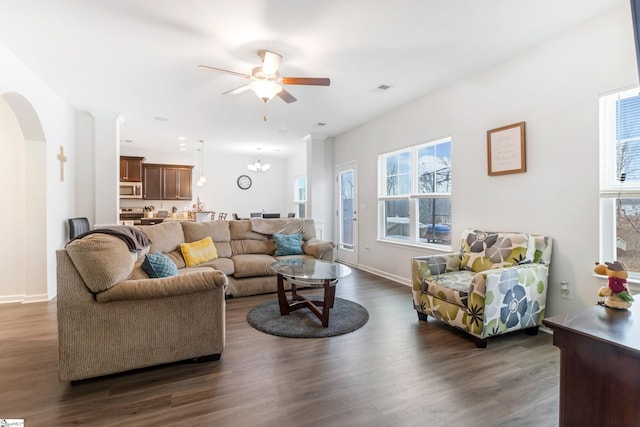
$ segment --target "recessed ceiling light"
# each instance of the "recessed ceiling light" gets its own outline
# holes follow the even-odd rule
[[[185,137],[181,136],[177,138],[181,141],[185,141],[187,139]]]
[[[178,150],[182,151],[186,151],[186,147],[182,147]]]
[[[182,147],[183,147],[187,145],[184,143],[179,143],[179,146]]]
[[[168,118],[160,116],[158,116],[154,117],[155,120],[164,122],[168,122],[169,120]]]

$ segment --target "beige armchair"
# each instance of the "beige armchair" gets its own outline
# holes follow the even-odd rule
[[[225,336],[225,288],[228,280],[222,272],[209,268],[194,268],[173,277],[132,279],[132,273],[139,267],[138,254],[129,252],[126,244],[116,237],[103,234],[94,234],[70,243],[67,248],[57,251],[57,280],[58,286],[57,307],[59,354],[59,380],[72,381],[177,361],[202,358],[218,359],[224,348]]]

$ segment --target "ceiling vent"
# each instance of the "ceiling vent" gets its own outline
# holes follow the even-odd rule
[[[380,84],[380,85],[373,89],[372,92],[377,93],[383,93],[393,87],[390,85],[384,84]]]

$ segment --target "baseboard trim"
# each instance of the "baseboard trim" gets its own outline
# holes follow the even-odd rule
[[[24,301],[24,299],[25,295],[8,295],[4,296],[0,296],[0,304],[11,303],[20,303]]]
[[[376,275],[393,281],[407,286],[411,286],[411,281],[403,277],[391,274],[387,272],[370,267],[362,264],[358,264],[357,268],[359,269]]]
[[[44,302],[48,301],[53,298],[49,298],[48,294],[38,294],[34,295],[28,295],[24,297],[23,303],[27,303]]]
[[[47,294],[37,294],[35,295],[14,295],[0,296],[0,304],[17,303],[26,303],[45,302],[50,300]]]

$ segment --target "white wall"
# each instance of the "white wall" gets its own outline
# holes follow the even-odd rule
[[[307,153],[305,144],[301,143],[301,149],[296,153],[287,159],[285,168],[286,172],[285,184],[288,188],[288,193],[284,195],[285,199],[285,203],[287,206],[286,213],[294,212],[294,206],[293,202],[294,192],[294,183],[296,178],[302,176],[307,176]]]
[[[0,247],[0,268],[3,278],[0,284],[0,301],[21,301],[25,293],[26,281],[26,243],[22,235],[26,229],[25,219],[26,203],[22,185],[3,185],[3,198],[8,205],[11,220],[0,221],[0,233],[3,243]],[[0,157],[0,182],[7,183],[15,183],[25,176],[25,142],[17,120],[11,107],[0,97],[0,147],[3,153]]]
[[[92,111],[94,131],[93,140],[94,157],[87,161],[93,163],[94,186],[95,220],[95,224],[117,224],[119,219],[119,148],[120,140],[119,133],[121,120],[118,113]]]
[[[269,212],[285,214],[291,210],[291,192],[292,185],[289,180],[288,161],[284,159],[261,156],[262,163],[271,163],[271,169],[265,173],[253,173],[247,170],[247,164],[256,161],[257,157],[244,155],[231,155],[226,153],[222,156],[215,152],[204,150],[204,173],[208,182],[200,188],[196,183],[200,175],[200,161],[198,152],[171,152],[143,150],[122,146],[119,154],[127,156],[143,156],[146,163],[177,164],[194,165],[193,176],[193,200],[189,202],[134,200],[120,200],[121,207],[135,207],[153,204],[155,208],[169,210],[174,206],[180,209],[191,208],[199,196],[205,210],[229,213],[229,219],[232,213],[236,213],[241,217],[249,217],[250,212]],[[237,185],[237,178],[241,175],[248,175],[252,180],[252,186],[247,190],[241,190]]]
[[[598,258],[598,98],[600,94],[638,84],[630,12],[627,5],[544,43],[494,68],[470,77],[335,138],[335,160],[337,164],[357,159],[359,166],[359,241],[361,266],[410,283],[410,257],[427,254],[427,250],[388,244],[376,241],[377,154],[450,135],[453,143],[452,219],[454,236],[459,235],[466,226],[489,230],[516,230],[550,235],[555,239],[547,311],[548,316],[594,303],[599,282],[592,277],[592,266]],[[521,121],[526,121],[527,173],[491,177],[487,176],[486,130]],[[560,299],[559,283],[566,280],[573,288],[573,300]]]
[[[75,154],[78,159],[83,159],[75,163],[75,170],[78,177],[76,189],[76,217],[88,217],[90,224],[96,224],[96,200],[95,183],[96,179],[94,167],[95,161],[95,146],[94,142],[95,136],[95,124],[94,119],[89,112],[76,112],[76,122],[75,137],[77,142]]]
[[[321,224],[327,235],[332,235],[334,213],[332,201],[332,194],[334,186],[334,175],[333,140],[325,135],[317,135],[311,134],[305,137],[307,154],[307,216],[316,220],[316,225]]]
[[[0,269],[3,273],[3,278],[0,282],[0,302],[21,301],[32,301],[53,298],[56,293],[56,271],[55,250],[64,246],[67,235],[66,219],[74,215],[75,192],[74,115],[70,106],[48,87],[7,49],[0,44],[0,67],[2,74],[0,81],[0,95],[13,100],[25,98],[23,106],[30,111],[20,110],[16,116],[16,104],[2,103],[0,110],[0,145],[3,160],[0,169],[0,179],[3,183],[9,197],[3,198],[10,215],[0,230],[4,246],[17,248],[16,252],[6,256],[0,256]],[[68,160],[65,166],[65,181],[60,181],[60,165],[57,159],[59,147],[63,146]],[[18,131],[15,123],[20,124]],[[4,275],[7,270],[12,273]]]

